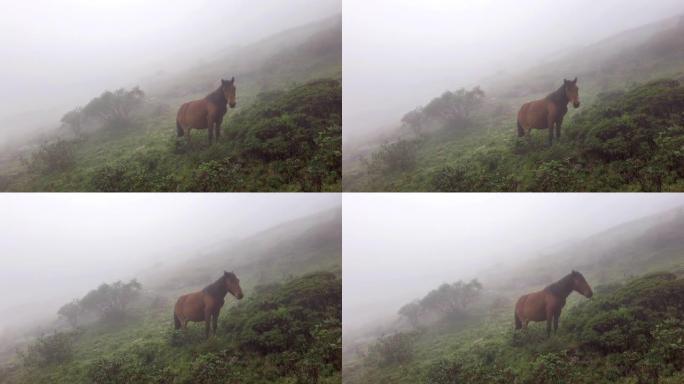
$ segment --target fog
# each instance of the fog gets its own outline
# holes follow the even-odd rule
[[[261,0],[257,2],[246,0],[146,0],[65,0],[57,2],[50,0],[29,0],[3,4],[0,20],[0,85],[0,145],[18,131],[55,123],[63,113],[79,104],[83,104],[104,90],[135,85],[143,78],[160,73],[168,73],[197,64],[233,47],[247,45],[286,29],[309,23],[340,12],[340,0]]]
[[[510,266],[540,254],[552,247],[588,237],[613,226],[684,205],[684,196],[679,194],[411,194],[345,194],[343,222],[343,324],[345,335],[381,321],[390,319],[402,305],[423,296],[440,284],[481,277],[483,270],[496,266]]]
[[[343,34],[344,140],[346,144],[384,126],[398,122],[403,114],[448,90],[477,85],[483,78],[502,73],[507,74],[542,62],[563,52],[593,43],[626,30],[683,13],[684,5],[681,0],[605,0],[601,1],[581,0],[560,3],[546,0],[507,1],[503,0],[455,1],[429,0],[422,1],[400,0],[346,0],[343,5],[344,21]]]
[[[4,293],[0,299],[0,337],[5,329],[27,324],[41,316],[56,317],[57,307],[74,298],[80,297],[101,283],[134,278],[142,271],[156,264],[168,265],[191,258],[217,242],[243,238],[284,222],[339,207],[341,200],[339,194],[234,194],[5,194],[0,197],[0,291]],[[33,318],[25,318],[22,314],[31,314]]]

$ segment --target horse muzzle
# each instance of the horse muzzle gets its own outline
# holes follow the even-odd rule
[[[241,292],[235,297],[239,300],[241,300],[244,296],[242,292]]]
[[[230,108],[235,108],[236,104],[236,102],[233,102],[229,103]]]
[[[579,108],[580,106],[580,102],[578,101],[579,102],[574,102],[573,105],[574,108]]]

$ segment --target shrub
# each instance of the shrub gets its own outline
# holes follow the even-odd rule
[[[22,360],[25,366],[38,367],[48,364],[60,364],[70,361],[73,355],[73,345],[76,334],[71,333],[56,332],[48,336],[42,335],[33,343],[29,345],[25,353],[20,354]]]
[[[29,169],[34,172],[38,172],[46,174],[50,174],[67,170],[74,165],[74,154],[72,144],[64,140],[59,140],[53,143],[43,143],[38,150],[31,155],[31,159],[29,162]]]
[[[369,357],[375,361],[377,365],[381,366],[396,365],[404,364],[409,362],[414,358],[413,342],[415,338],[415,334],[411,333],[395,333],[395,334],[379,338],[375,344],[370,347],[369,352]]]
[[[402,172],[410,170],[414,168],[416,164],[417,142],[413,141],[401,140],[394,143],[388,144],[384,144],[378,151],[373,154],[371,165],[373,172],[381,173],[386,172]]]
[[[214,160],[203,163],[198,166],[194,174],[193,186],[192,190],[206,192],[210,192],[233,191],[240,190],[245,187],[243,175],[241,173],[242,164],[228,157],[218,161]]]

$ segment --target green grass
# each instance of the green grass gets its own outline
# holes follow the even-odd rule
[[[173,330],[171,303],[136,308],[123,323],[109,325],[96,323],[70,333],[73,351],[67,362],[35,365],[18,363],[14,368],[7,368],[0,377],[1,383],[114,383],[119,382],[142,383],[333,383],[341,380],[341,279],[338,273],[316,272],[282,282],[256,288],[237,304],[229,297],[220,317],[216,338],[204,339],[204,324],[191,323],[187,332]]]
[[[129,126],[104,129],[68,143],[45,156],[43,162],[59,162],[67,165],[55,171],[32,160],[20,173],[1,178],[0,188],[10,191],[337,191],[341,189],[341,85],[339,80],[326,79],[314,81],[285,90],[260,95],[256,101],[236,112],[230,111],[223,123],[223,136],[219,142],[209,146],[206,131],[193,130],[190,146],[183,138],[176,138],[175,117],[169,113],[159,116],[140,118]]]
[[[684,378],[684,337],[681,320],[684,309],[681,304],[684,297],[684,281],[669,273],[658,273],[629,280],[623,283],[595,287],[595,297],[589,300],[572,295],[561,317],[558,334],[547,339],[544,324],[534,322],[526,332],[513,330],[512,309],[497,307],[481,313],[476,313],[458,323],[444,324],[416,331],[411,342],[395,347],[411,349],[412,358],[407,364],[379,365],[372,349],[367,357],[345,367],[344,383],[353,383],[510,383],[675,383]]]
[[[474,116],[469,128],[453,131],[446,128],[415,140],[412,151],[396,145],[385,146],[378,151],[389,154],[370,161],[367,168],[345,176],[345,190],[435,191],[684,191],[684,140],[684,88],[676,81],[662,80],[599,96],[595,103],[569,115],[564,125],[561,140],[552,146],[547,145],[547,131],[533,132],[533,137],[517,138],[514,133],[515,121],[509,107],[493,105],[486,106]],[[411,157],[409,166],[397,168],[385,161],[393,150],[397,156]]]

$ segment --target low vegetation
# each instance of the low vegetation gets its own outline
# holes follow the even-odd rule
[[[324,79],[278,91],[260,94],[253,103],[232,114],[228,114],[224,122],[224,137],[212,146],[207,145],[206,131],[192,130],[193,141],[189,145],[184,138],[175,138],[175,116],[166,108],[146,102],[142,90],[106,92],[82,108],[78,108],[66,114],[62,121],[72,132],[72,138],[45,143],[23,160],[24,172],[3,178],[3,189],[10,190],[88,191],[331,191],[341,190],[341,85],[338,80]]]
[[[454,384],[463,382],[472,383],[675,383],[684,380],[684,280],[670,273],[655,273],[618,283],[596,287],[594,299],[573,303],[563,315],[558,333],[550,338],[546,337],[543,327],[531,326],[528,331],[513,331],[512,308],[492,308],[487,315],[456,325],[442,325],[381,338],[369,350],[368,357],[348,375],[345,370],[345,382]]]
[[[341,280],[338,274],[327,272],[316,272],[279,283],[256,287],[242,302],[222,311],[217,336],[205,341],[201,326],[192,326],[186,331],[172,329],[170,305],[152,306],[125,306],[126,321],[112,324],[102,319],[72,332],[60,332],[38,338],[21,356],[19,364],[5,369],[0,378],[1,383],[238,383],[337,383],[341,377]],[[111,288],[93,290],[89,295],[99,295],[113,290],[115,285],[107,285]],[[129,291],[120,283],[117,292]]]
[[[684,189],[684,89],[678,80],[660,80],[618,91],[598,95],[592,105],[585,107],[565,123],[560,143],[548,148],[544,140],[545,133],[533,132],[533,137],[518,138],[515,134],[515,114],[507,105],[492,101],[471,103],[473,110],[468,116],[469,123],[456,133],[443,121],[441,129],[429,134],[383,146],[374,154],[363,172],[349,177],[351,189],[369,190],[470,191],[677,191]],[[403,119],[412,122],[425,120],[415,116],[415,111]]]

